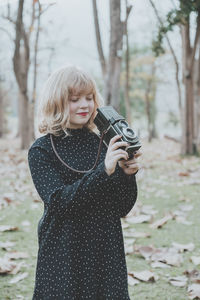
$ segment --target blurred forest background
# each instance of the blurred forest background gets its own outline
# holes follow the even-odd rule
[[[153,138],[166,136],[181,142],[181,154],[195,154],[199,153],[200,134],[200,38],[199,1],[129,1],[72,1],[19,1],[13,0],[1,0],[1,24],[0,29],[1,37],[0,64],[0,136],[11,134],[20,137],[22,149],[26,149],[34,139],[38,136],[35,113],[42,84],[53,70],[68,63],[79,65],[90,72],[95,78],[104,97],[106,105],[112,105],[127,118],[128,122],[139,131],[142,137],[148,137],[150,142]]]
[[[143,167],[138,175],[140,193],[137,205],[127,218],[122,219],[129,272],[129,282],[131,299],[162,299],[171,300],[200,299],[200,252],[198,230],[200,223],[198,216],[199,209],[200,141],[200,0],[133,0],[14,0],[0,0],[0,144],[1,148],[0,169],[1,180],[0,217],[1,224],[0,231],[0,283],[3,288],[0,294],[0,299],[30,299],[33,287],[37,247],[36,230],[38,215],[42,214],[41,201],[35,192],[28,172],[27,157],[27,150],[35,139],[39,137],[36,114],[40,93],[43,83],[54,70],[66,64],[75,64],[90,72],[96,81],[105,101],[105,105],[111,105],[126,118],[131,127],[139,134],[143,145]],[[132,269],[143,270],[149,268],[149,261],[157,247],[169,247],[174,240],[180,243],[173,248],[172,255],[186,255],[173,262],[163,257],[159,260],[173,270],[165,269],[160,264],[154,268],[160,268],[157,274],[137,274]],[[131,225],[141,233],[125,232]],[[156,213],[160,214],[161,222],[156,224]],[[12,262],[16,259],[22,259],[19,264]],[[185,202],[181,210],[179,201]],[[151,287],[143,282],[155,283]],[[157,283],[158,274],[163,279]],[[139,245],[135,245],[135,239],[139,239]],[[162,230],[165,223],[164,232],[155,230]],[[146,231],[148,226],[148,234],[140,231]],[[34,239],[30,241],[31,232]],[[141,256],[147,260],[142,262]],[[140,218],[133,221],[136,216]]]

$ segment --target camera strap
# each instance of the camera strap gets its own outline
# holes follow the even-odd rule
[[[57,157],[61,162],[63,164],[71,170],[75,172],[82,173],[87,173],[93,170],[96,166],[99,159],[100,154],[102,145],[103,139],[104,136],[107,131],[108,130],[104,130],[102,133],[102,134],[100,138],[99,146],[96,160],[94,166],[90,169],[86,171],[82,170],[77,170],[71,167],[66,163],[62,160],[58,154],[53,141],[53,136],[51,133],[50,136],[51,144],[54,152]]]

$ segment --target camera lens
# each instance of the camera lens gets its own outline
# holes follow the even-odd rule
[[[136,135],[133,130],[129,127],[125,127],[127,128],[123,128],[123,134],[128,138],[134,139],[136,136]]]
[[[126,121],[122,120],[120,122],[119,120],[119,125],[121,128],[125,128],[129,126],[128,125]]]

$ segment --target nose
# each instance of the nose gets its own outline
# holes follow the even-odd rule
[[[80,107],[87,107],[88,106],[88,102],[86,98],[84,97],[82,97],[80,103]]]

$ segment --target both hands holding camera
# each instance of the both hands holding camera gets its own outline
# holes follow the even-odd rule
[[[139,169],[139,165],[137,161],[137,158],[142,155],[141,151],[137,151],[134,156],[133,158],[129,159],[128,154],[125,150],[121,149],[117,149],[120,147],[126,147],[129,145],[126,141],[118,142],[116,141],[122,137],[120,135],[116,135],[111,139],[109,144],[108,147],[105,159],[105,169],[106,173],[110,176],[115,170],[117,161],[119,165],[123,170],[125,174],[130,175],[136,173]]]

